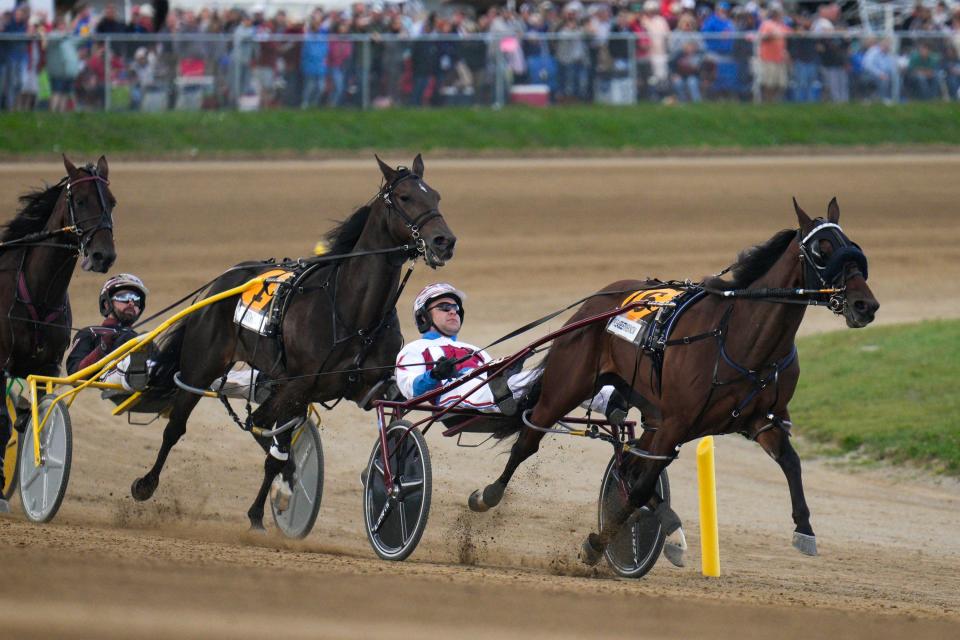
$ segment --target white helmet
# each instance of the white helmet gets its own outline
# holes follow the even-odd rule
[[[99,306],[101,314],[105,317],[111,313],[112,309],[112,303],[111,298],[114,292],[124,289],[131,289],[139,292],[142,296],[143,302],[140,308],[141,315],[145,308],[147,296],[149,292],[141,279],[134,275],[126,273],[122,273],[108,279],[104,284],[101,290],[99,298]]]
[[[441,297],[453,297],[458,303],[460,308],[459,315],[462,324],[465,315],[464,304],[467,295],[448,283],[434,283],[424,287],[414,300],[413,307],[414,319],[421,334],[430,330],[432,323],[426,309],[430,302]]]

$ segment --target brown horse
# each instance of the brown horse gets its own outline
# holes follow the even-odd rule
[[[59,374],[62,357],[70,339],[71,312],[67,291],[78,257],[82,256],[82,269],[106,273],[116,260],[113,233],[112,212],[116,202],[109,188],[107,160],[101,156],[97,164],[77,169],[64,155],[63,162],[68,175],[53,186],[28,193],[20,197],[21,209],[0,236],[0,416],[0,455],[6,450],[11,426],[6,403],[6,377],[25,377],[30,374],[55,375]],[[3,487],[3,466],[0,462],[0,487]]]
[[[829,203],[827,220],[811,218],[794,202],[800,230],[783,230],[763,244],[742,252],[732,270],[732,281],[712,277],[696,288],[688,308],[674,320],[667,344],[657,352],[640,348],[606,331],[604,323],[595,323],[556,339],[545,360],[540,395],[528,419],[542,428],[554,424],[603,384],[614,384],[629,403],[642,409],[646,431],[634,445],[643,457],[631,458],[629,502],[617,513],[609,514],[599,533],[589,534],[580,557],[589,564],[598,562],[606,546],[636,509],[653,508],[668,535],[680,528],[680,519],[654,496],[655,483],[685,442],[708,435],[738,432],[758,442],[783,470],[789,486],[795,530],[793,545],[805,554],[816,555],[816,544],[802,487],[800,459],[789,441],[791,423],[787,407],[795,390],[800,371],[794,340],[808,304],[823,305],[844,316],[849,327],[862,328],[871,322],[879,305],[866,283],[867,261],[860,248],[849,240],[838,225],[839,209],[835,198]],[[523,426],[502,476],[483,490],[478,511],[496,505],[518,465],[537,451],[543,432]],[[624,292],[656,287],[657,281],[623,280],[610,285],[586,302],[568,322],[573,322],[616,308],[625,298]]]
[[[180,384],[206,389],[236,362],[245,362],[272,378],[270,397],[252,413],[247,425],[265,428],[305,418],[309,403],[351,399],[366,409],[390,374],[402,341],[395,310],[402,265],[421,257],[434,269],[452,258],[456,239],[439,210],[440,194],[423,181],[424,165],[419,154],[410,168],[394,169],[377,159],[385,183],[375,197],[327,235],[331,257],[351,253],[355,256],[316,264],[297,279],[277,335],[267,338],[234,325],[238,296],[229,297],[187,316],[163,344],[157,357],[159,371],[180,372]],[[186,423],[200,396],[182,389],[175,396],[154,467],[133,483],[131,491],[135,500],[148,500],[156,490],[167,455],[186,430]],[[288,456],[292,432],[288,430],[271,438],[256,438],[267,452],[261,489],[247,514],[253,529],[262,529],[265,502],[272,480],[280,473],[289,484],[295,469],[294,455]],[[231,289],[277,266],[259,262],[238,265],[213,282],[208,295]]]

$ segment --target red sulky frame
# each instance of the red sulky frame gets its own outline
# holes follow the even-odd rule
[[[432,401],[451,389],[465,385],[486,372],[492,377],[498,375],[537,349],[561,336],[586,326],[606,320],[626,312],[642,308],[672,306],[671,302],[663,303],[638,301],[574,322],[538,339],[512,355],[494,360],[473,370],[461,378],[416,397],[405,401],[378,400],[374,402],[377,413],[377,421],[384,466],[384,480],[387,492],[393,490],[393,473],[390,467],[386,428],[392,421],[401,419],[408,413],[414,411],[429,412],[427,416],[411,425],[406,432],[423,425],[422,433],[426,433],[433,424],[447,416],[459,415],[470,416],[465,422],[444,430],[445,438],[459,434],[475,421],[481,419],[496,419],[499,414],[480,412],[476,410],[459,408],[459,404],[488,383],[482,378],[455,403],[446,407],[436,406]],[[620,426],[613,426],[605,419],[567,417],[559,422],[587,426],[582,432],[564,432],[603,440],[611,443],[620,454],[625,447],[617,447],[619,443],[625,444],[635,439],[635,421],[626,421]],[[504,420],[510,416],[499,416]]]

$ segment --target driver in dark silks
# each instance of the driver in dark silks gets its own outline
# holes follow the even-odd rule
[[[131,274],[120,274],[108,279],[101,289],[98,308],[105,319],[101,325],[84,328],[77,333],[68,356],[66,366],[68,374],[73,374],[97,362],[139,335],[132,327],[141,316],[145,308],[148,291],[141,279]],[[114,369],[102,377],[101,381],[121,385],[126,392],[141,391],[148,387],[153,349],[153,344],[130,354],[119,362]],[[212,389],[228,396],[245,399],[252,394],[251,400],[258,402],[263,400],[268,393],[265,376],[261,376],[256,370],[245,369],[229,372],[226,378],[215,381]],[[115,401],[121,401],[127,397],[127,393],[111,391],[104,395]]]

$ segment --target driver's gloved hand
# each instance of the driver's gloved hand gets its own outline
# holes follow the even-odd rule
[[[430,374],[433,379],[440,381],[456,377],[457,373],[456,366],[457,362],[455,358],[446,357],[442,357],[435,362]]]

